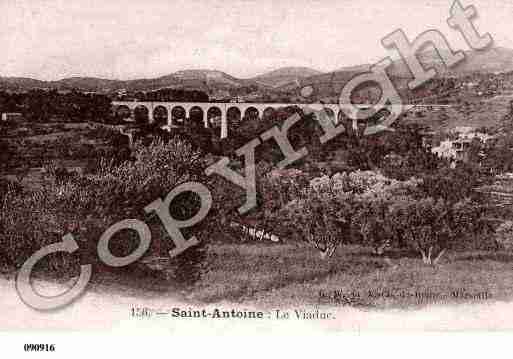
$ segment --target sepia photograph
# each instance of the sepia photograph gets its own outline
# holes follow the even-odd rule
[[[504,0],[389,0],[360,2],[349,0],[110,0],[0,0],[0,252],[0,344],[11,344],[9,334],[33,333],[14,347],[13,353],[50,352],[75,353],[49,333],[201,333],[326,333],[507,331],[513,329],[513,71],[512,2]]]

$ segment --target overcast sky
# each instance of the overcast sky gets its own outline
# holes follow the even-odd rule
[[[0,76],[24,76],[47,80],[75,76],[90,76],[123,79],[160,76],[184,69],[217,69],[238,77],[249,77],[284,66],[307,66],[323,71],[329,71],[345,66],[373,62],[390,54],[380,45],[380,38],[401,27],[411,39],[428,28],[436,28],[446,34],[454,48],[468,49],[458,33],[447,26],[446,21],[452,1],[438,0],[369,0],[365,1],[329,0],[314,1],[298,0],[73,0],[0,0],[0,42],[2,52],[0,58]],[[470,1],[462,0],[463,5],[475,4],[480,17],[474,22],[481,33],[490,32],[497,45],[513,48],[513,0]]]

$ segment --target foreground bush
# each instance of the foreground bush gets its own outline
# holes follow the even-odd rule
[[[112,166],[104,161],[95,175],[86,177],[72,177],[67,181],[55,181],[54,185],[47,185],[37,193],[20,194],[13,191],[8,192],[1,203],[0,224],[0,247],[3,251],[1,258],[4,264],[17,269],[36,251],[49,244],[61,241],[62,236],[68,233],[72,233],[81,246],[81,259],[94,263],[98,261],[95,249],[101,234],[111,225],[118,221],[130,218],[142,219],[147,222],[152,230],[152,244],[149,254],[156,256],[165,256],[172,247],[172,241],[162,229],[159,219],[145,215],[144,207],[159,197],[164,198],[168,192],[178,185],[189,181],[208,182],[203,173],[204,163],[198,152],[193,151],[189,145],[176,139],[166,144],[160,141],[153,143],[147,147],[140,145],[135,150],[135,162],[125,162],[118,166]],[[181,277],[185,280],[197,279],[196,271],[200,270],[204,256],[205,246],[198,246],[190,249],[187,254],[187,258],[177,258],[172,264],[181,268],[174,272],[189,273]],[[199,200],[194,195],[185,193],[174,200],[170,207],[171,215],[176,218],[188,218],[195,214],[199,205]],[[61,272],[77,271],[78,256],[56,255],[44,261],[46,270]],[[111,249],[114,255],[127,256],[138,244],[138,240],[134,234],[121,232],[113,238]],[[209,232],[207,220],[190,229],[201,240],[206,240]]]

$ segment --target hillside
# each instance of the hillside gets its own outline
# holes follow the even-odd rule
[[[152,79],[114,80],[89,77],[75,77],[54,81],[42,81],[30,78],[14,77],[0,77],[0,89],[14,91],[24,91],[36,88],[46,88],[62,90],[68,90],[75,88],[85,91],[109,92],[121,89],[126,89],[132,91],[142,91],[153,90],[165,87],[193,88],[209,91],[237,89],[251,86],[262,91],[273,89],[284,91],[293,91],[305,85],[313,85],[319,89],[319,93],[326,95],[328,88],[337,91],[351,78],[368,70],[369,64],[348,66],[329,73],[323,73],[317,70],[305,67],[285,67],[248,79],[240,79],[221,71],[211,70],[192,69],[179,71],[168,75]],[[475,72],[492,73],[513,71],[513,50],[501,47],[496,47],[481,52],[467,51],[465,60],[453,69],[446,69],[435,50],[429,49],[419,55],[420,60],[426,67],[433,66],[443,75],[456,76],[464,76]],[[406,78],[411,76],[406,64],[402,59],[397,59],[388,70],[390,77]]]
[[[281,87],[291,83],[295,83],[296,80],[322,74],[320,71],[313,69],[305,67],[285,67],[272,71],[271,71],[255,77],[251,79],[260,84],[263,84],[274,87]]]
[[[48,82],[28,78],[16,77],[0,77],[0,89],[14,91],[23,91],[29,89],[46,87]]]
[[[214,90],[239,88],[257,84],[251,80],[238,79],[221,71],[207,70],[183,70],[172,74],[152,79],[139,79],[123,81],[119,80],[113,80],[89,77],[76,77],[68,78],[56,81],[42,81],[24,78],[10,77],[0,77],[0,89],[15,91],[24,91],[39,88],[47,89],[68,90],[75,88],[84,91],[93,91],[104,92],[115,91],[121,89],[126,89],[132,91],[140,91],[155,90],[160,88],[169,87],[192,88],[206,90],[210,89]]]
[[[280,87],[279,90],[291,93],[297,92],[300,87],[310,86],[315,89],[314,97],[326,101],[336,101],[333,96],[338,96],[338,95],[345,84],[353,77],[363,72],[364,71],[347,71],[343,70],[341,71],[336,71],[308,77],[301,79],[296,82],[291,82]]]
[[[496,47],[481,51],[466,51],[464,60],[452,68],[447,69],[438,55],[435,50],[424,51],[418,56],[422,64],[426,67],[434,66],[437,70],[439,74],[454,76],[464,76],[474,72],[487,73],[503,73],[513,71],[513,50],[501,47]],[[410,77],[411,75],[406,64],[401,58],[393,62],[395,63],[388,69],[389,75],[400,77]]]
[[[513,71],[513,50],[499,47],[497,47],[481,52],[469,51],[465,53],[466,59],[452,69],[447,69],[438,55],[435,50],[429,49],[423,52],[418,56],[421,62],[426,68],[434,66],[441,76],[454,76],[458,77],[468,75],[472,73],[503,73]],[[290,93],[297,92],[300,87],[309,86],[313,86],[316,90],[317,98],[333,100],[340,92],[342,88],[350,79],[359,74],[369,71],[371,65],[366,64],[354,66],[343,67],[335,71],[302,78],[300,81],[290,82],[279,87],[279,89]],[[400,89],[405,87],[411,75],[405,62],[401,59],[396,59],[393,64],[386,70],[392,80]]]

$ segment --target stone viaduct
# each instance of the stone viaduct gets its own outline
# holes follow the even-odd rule
[[[289,107],[298,107],[304,110],[308,109],[316,113],[322,112],[337,124],[344,115],[340,104],[309,104],[287,103],[249,103],[227,102],[223,103],[209,102],[155,102],[133,101],[113,101],[112,105],[115,113],[121,116],[134,118],[142,116],[146,122],[152,123],[160,120],[162,127],[168,130],[174,127],[182,126],[193,117],[201,121],[206,128],[220,128],[220,138],[227,138],[229,134],[229,128],[244,119],[258,120],[270,115],[275,111]],[[440,104],[405,104],[400,106],[401,111],[408,111],[414,108],[425,108],[436,111],[452,106]],[[354,107],[366,108],[370,105],[359,104]],[[388,105],[389,109],[397,105]]]
[[[275,111],[281,108],[296,106],[303,109],[309,108],[315,111],[324,111],[333,121],[337,121],[342,115],[342,111],[339,104],[305,104],[283,103],[221,103],[169,102],[116,101],[114,101],[113,105],[115,113],[124,117],[134,117],[138,114],[151,123],[158,120],[163,122],[164,127],[168,129],[173,127],[182,125],[193,116],[200,119],[204,123],[205,127],[220,127],[221,131],[221,138],[227,138],[229,134],[228,132],[230,127],[229,120],[235,118],[237,122],[246,119],[258,120],[270,115]]]

